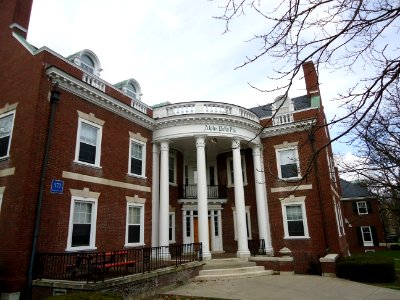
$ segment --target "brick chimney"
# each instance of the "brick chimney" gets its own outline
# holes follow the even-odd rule
[[[0,1],[0,30],[4,33],[11,29],[26,39],[28,30],[33,0],[8,0],[6,1]]]
[[[302,66],[304,74],[304,77],[306,85],[307,94],[308,96],[315,95],[319,95],[319,87],[318,76],[313,63],[312,61],[307,61],[309,62],[305,62]]]

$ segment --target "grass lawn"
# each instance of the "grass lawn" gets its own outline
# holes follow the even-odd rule
[[[390,283],[384,283],[374,284],[374,285],[395,289],[400,290],[400,250],[387,250],[383,251],[369,252],[364,255],[366,255],[378,257],[389,257],[394,259],[396,272],[396,279],[394,282]]]

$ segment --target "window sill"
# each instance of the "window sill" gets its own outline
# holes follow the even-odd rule
[[[3,161],[5,161],[9,159],[10,158],[9,154],[8,156],[0,157],[0,162]]]
[[[290,178],[279,178],[280,181],[287,182],[297,182],[303,178],[301,177],[292,177]]]
[[[124,248],[132,248],[136,247],[145,246],[145,244],[143,243],[132,243],[130,244],[126,244],[125,243]]]
[[[89,251],[97,250],[97,247],[89,246],[82,246],[80,247],[67,247],[65,251],[70,252]]]
[[[177,242],[175,240],[171,241],[173,240],[169,241],[169,244],[175,244]]]
[[[231,184],[227,185],[227,188],[233,188],[236,186],[234,184]],[[247,181],[246,183],[243,183],[243,185],[244,187],[248,185]]]
[[[73,162],[78,165],[79,165],[92,168],[94,169],[98,169],[101,170],[102,168],[102,167],[98,165],[94,165],[92,164],[86,163],[79,161],[74,160]]]
[[[127,173],[128,176],[130,177],[142,179],[147,179],[147,177],[145,176],[135,174],[131,173]]]
[[[308,236],[285,236],[284,239],[291,240],[303,240],[310,239],[310,237]]]
[[[177,183],[173,183],[169,182],[169,185],[172,186],[176,187],[179,185]]]

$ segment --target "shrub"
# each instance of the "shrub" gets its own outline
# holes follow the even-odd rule
[[[390,246],[390,250],[400,250],[400,244],[393,244],[391,245]]]
[[[374,283],[391,282],[396,279],[395,270],[394,260],[392,258],[382,257],[378,257],[363,255],[353,256],[347,257],[338,262],[337,269],[337,277],[358,281]]]

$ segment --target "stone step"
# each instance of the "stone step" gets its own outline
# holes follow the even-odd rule
[[[236,268],[257,266],[255,262],[250,262],[246,259],[230,258],[226,258],[228,259],[213,259],[205,262],[205,264],[202,270],[221,269]]]
[[[263,266],[252,266],[248,267],[230,268],[218,269],[214,269],[202,270],[199,272],[199,276],[195,277],[195,281],[218,280],[222,280],[240,278],[246,278],[258,276],[268,275],[272,275],[274,273],[270,270],[265,270]]]

